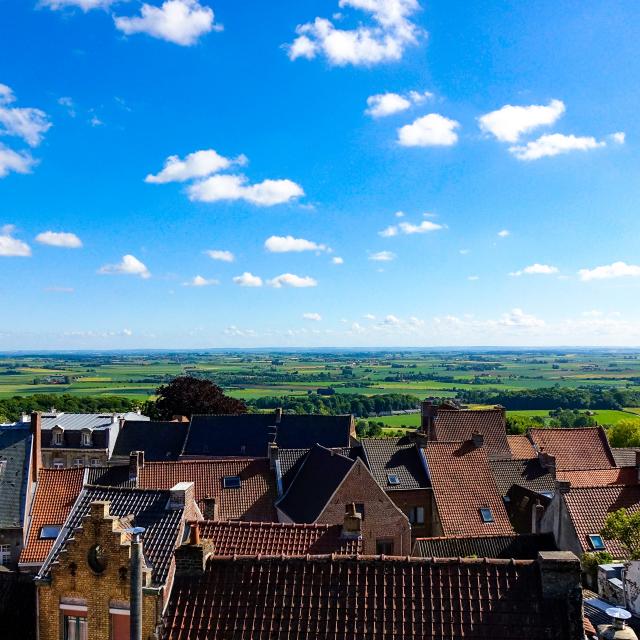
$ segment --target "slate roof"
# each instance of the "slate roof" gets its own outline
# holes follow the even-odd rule
[[[277,428],[276,442],[280,448],[309,448],[317,443],[323,446],[333,448],[350,447],[350,432],[352,421],[352,415],[305,415],[283,414],[281,421]]]
[[[136,486],[136,482],[129,479],[129,465],[117,465],[106,467],[86,467],[85,485],[117,486],[130,487],[132,488]]]
[[[306,455],[310,449],[308,448],[300,449],[278,449],[282,479],[283,492],[287,490],[298,471]],[[344,447],[342,448],[334,448],[333,451],[351,459],[355,459],[364,455],[361,447]]]
[[[293,522],[306,523],[313,523],[320,514],[335,491],[354,464],[353,460],[349,458],[317,444],[306,455],[296,475],[288,489],[277,503],[277,507],[289,517]]]
[[[533,560],[537,558],[540,551],[553,551],[558,550],[552,533],[536,534],[494,536],[417,538],[414,545],[412,555],[418,557],[450,558],[465,557],[490,558],[510,558],[526,560]]]
[[[433,440],[441,442],[460,442],[469,440],[474,432],[478,432],[484,436],[484,445],[490,458],[511,458],[511,453],[506,434],[505,411],[501,408],[474,410],[458,410],[439,407],[434,423]]]
[[[490,461],[490,465],[499,491],[502,496],[506,496],[512,486],[517,485],[522,486],[537,492],[548,491],[553,492],[555,489],[555,483],[553,474],[543,468],[537,459],[522,459],[518,460],[508,460]]]
[[[430,486],[425,470],[420,460],[420,452],[414,441],[405,436],[400,438],[388,438],[378,439],[366,438],[361,441],[367,464],[373,476],[380,486],[386,491],[426,488]],[[400,483],[396,485],[389,485],[388,474],[396,475]]]
[[[22,528],[24,523],[31,450],[31,433],[28,427],[12,426],[8,427],[0,427],[0,529]]]
[[[602,427],[595,427],[591,428],[534,428],[529,430],[529,436],[539,450],[556,457],[556,470],[573,470],[602,469],[615,466],[615,462],[604,431]]]
[[[189,460],[170,462],[145,463],[139,472],[138,487],[150,489],[169,489],[179,482],[193,482],[196,500],[202,510],[204,498],[215,497],[218,507],[218,515],[221,520],[238,519],[256,521],[277,521],[274,502],[277,497],[274,474],[270,469],[268,460],[264,459],[240,458],[242,459]],[[241,488],[224,488],[222,479],[226,476],[239,476],[241,480]]]
[[[309,640],[394,640],[400,639],[459,640],[463,638],[491,638],[495,640],[557,640],[571,637],[569,628],[582,625],[581,607],[576,607],[572,615],[565,601],[543,598],[539,568],[536,562],[495,560],[446,560],[330,557],[312,557],[305,558],[209,558],[203,575],[176,578],[165,617],[167,640],[203,640],[213,638],[233,638],[237,640],[289,640],[295,638]]]
[[[21,552],[19,562],[27,564],[42,564],[53,546],[54,540],[48,539],[40,539],[40,531],[43,526],[53,525],[62,526],[67,518],[83,487],[84,469],[80,468],[68,469],[40,469],[32,506],[27,541]]]
[[[177,460],[182,450],[186,437],[188,424],[182,422],[170,421],[159,421],[127,420],[118,433],[111,457],[128,457],[132,451],[145,451],[145,460],[152,461]]]
[[[507,440],[513,459],[529,459],[536,458],[537,454],[529,438],[525,435],[507,435]]]
[[[128,420],[148,420],[148,418],[134,412],[118,413],[113,414],[101,413],[41,413],[41,430],[49,430],[58,425],[62,427],[65,431],[80,430],[87,428],[92,430],[99,429],[108,429],[112,426],[114,415],[117,421],[121,418]]]
[[[471,441],[461,443],[427,442],[423,449],[426,459],[434,497],[444,536],[471,535],[513,534],[512,528],[490,467],[485,447],[476,448]],[[484,523],[479,512],[480,508],[490,508],[495,522]]]
[[[200,521],[199,525],[201,538],[213,541],[214,556],[250,555],[316,555],[333,553],[351,555],[362,553],[362,538],[342,538],[342,525],[238,522],[209,521]]]
[[[556,474],[558,480],[571,482],[571,487],[584,487],[614,485],[634,485],[638,484],[638,473],[635,468],[625,467],[620,468],[615,468],[566,471],[558,471]]]
[[[640,451],[638,448],[628,447],[630,448],[612,448],[613,457],[617,466],[622,467],[635,467],[636,463],[636,451]]]
[[[162,490],[149,490],[107,487],[87,487],[82,491],[76,504],[71,512],[59,537],[55,549],[40,570],[38,577],[44,579],[49,577],[52,564],[56,562],[61,552],[78,527],[82,526],[84,518],[89,515],[91,503],[97,501],[108,501],[110,515],[120,518],[133,515],[132,526],[140,526],[146,528],[142,537],[144,558],[151,569],[151,580],[154,585],[162,585],[166,581],[172,560],[174,549],[180,541],[183,520],[183,508],[167,510],[171,492]]]

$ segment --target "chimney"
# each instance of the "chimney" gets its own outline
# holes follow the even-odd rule
[[[545,509],[543,505],[541,505],[539,500],[537,500],[532,510],[532,521],[531,532],[535,534],[540,533],[540,528],[542,517],[544,514]]]
[[[357,512],[354,503],[348,503],[344,519],[341,537],[344,538],[360,538],[362,534],[362,518],[361,514]]]
[[[203,509],[202,513],[205,520],[211,520],[215,521],[219,520],[219,515],[218,504],[215,497],[208,497],[203,499],[202,503],[203,505]]]
[[[282,415],[283,411],[281,407],[277,407],[275,411],[275,423],[276,425],[280,424],[282,417]]]
[[[137,487],[139,483],[139,478],[140,472],[144,466],[144,451],[134,451],[130,453],[129,466],[129,480]]]
[[[597,631],[599,640],[638,640],[635,632],[631,628],[627,626],[626,622],[632,615],[624,609],[617,607],[610,607],[606,609],[606,614],[610,616],[611,620],[611,624],[606,624],[598,625]]]
[[[555,483],[555,488],[556,492],[563,495],[569,493],[571,485],[572,484],[568,481],[562,481],[556,480]]]
[[[111,417],[111,423],[113,424],[117,424],[119,421],[119,416],[117,413],[113,413]]]
[[[566,551],[540,551],[537,560],[540,573],[542,594],[545,599],[564,600],[572,598],[577,592],[580,597],[580,608],[581,604],[581,566],[578,557],[573,553]]]
[[[193,576],[202,575],[205,569],[207,557],[213,552],[213,543],[210,539],[200,540],[198,524],[191,524],[190,534],[188,542],[177,548],[174,553],[175,561],[175,576]]]
[[[426,436],[428,440],[434,440],[434,430],[435,420],[438,414],[438,407],[434,404],[432,399],[422,401],[421,406],[421,425],[420,429]]]
[[[268,456],[271,470],[275,470],[277,462],[279,458],[279,450],[277,444],[273,442],[269,443]]]
[[[39,471],[42,466],[41,439],[41,414],[38,412],[32,412],[31,417],[32,449],[31,452],[32,457],[31,462],[31,482],[35,483],[38,481]]]
[[[198,523],[190,523],[189,542],[190,545],[200,545],[200,529]]]
[[[119,427],[118,431],[121,431],[124,426],[125,422],[126,421],[124,417],[120,417],[118,423],[119,423]]]
[[[482,448],[484,445],[484,435],[476,431],[474,432],[473,432],[471,437],[473,444],[475,448]]]
[[[555,477],[556,473],[556,457],[541,450],[538,454],[538,460],[541,466]]]
[[[183,509],[185,519],[190,520],[196,520],[198,514],[196,508],[194,482],[179,482],[170,489],[170,497],[167,510],[176,510]]]

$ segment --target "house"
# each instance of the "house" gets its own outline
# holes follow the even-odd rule
[[[138,595],[142,603],[142,638],[155,638],[161,626],[160,616],[169,596],[174,576],[174,550],[182,541],[185,520],[197,518],[199,514],[194,498],[192,484],[182,483],[169,490],[152,490],[106,487],[88,487],[83,490],[67,519],[55,545],[36,578],[39,640],[81,639],[102,640],[128,640],[130,629],[131,577],[132,527],[142,527],[142,588]]]
[[[278,518],[280,522],[331,524],[335,525],[342,524],[352,504],[361,518],[361,528],[364,554],[406,555],[411,552],[409,519],[393,502],[378,484],[361,458],[353,459],[319,445],[315,445],[306,454],[295,476],[286,490],[276,503]]]
[[[167,640],[200,640],[220,638],[287,640],[293,638],[309,640],[366,640],[489,638],[496,640],[584,640],[579,560],[572,554],[559,552],[541,552],[537,560],[446,559],[328,556],[278,557],[217,557],[200,544],[182,545],[176,554],[176,577],[166,613],[163,638]]]
[[[177,460],[183,448],[187,433],[188,422],[179,420],[167,421],[136,420],[125,420],[117,435],[111,456],[110,464],[128,464],[130,452],[135,451],[144,451],[146,461],[154,461]]]

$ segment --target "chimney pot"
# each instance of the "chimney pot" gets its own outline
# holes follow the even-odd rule
[[[198,523],[190,523],[190,528],[189,545],[200,545],[200,531]]]
[[[349,503],[346,509],[342,532],[342,538],[360,538],[362,534],[362,515],[356,511],[355,503]]]
[[[140,473],[141,470],[144,466],[144,451],[134,451],[130,453],[129,466],[129,480],[133,482],[136,487],[138,486]]]

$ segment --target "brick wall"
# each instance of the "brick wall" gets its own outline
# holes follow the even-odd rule
[[[424,524],[411,524],[411,534],[412,538],[423,537],[429,537],[433,535],[432,530],[431,499],[432,489],[411,489],[407,490],[388,491],[387,494],[397,507],[410,519],[410,512],[412,508],[421,507],[424,509]]]

